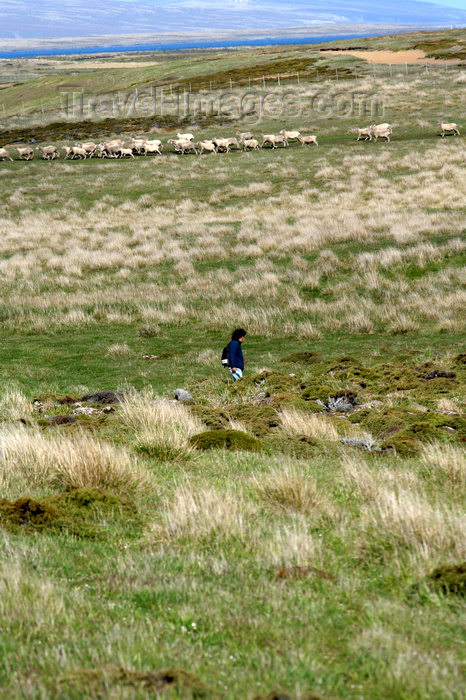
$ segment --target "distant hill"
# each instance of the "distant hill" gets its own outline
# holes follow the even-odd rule
[[[272,0],[208,0],[1,0],[0,39],[73,37],[77,36],[129,34],[216,30],[259,30],[306,26],[322,26],[323,33],[334,25],[397,25],[424,28],[454,25],[466,27],[466,11],[413,0],[391,0],[385,3],[378,3],[371,0]]]

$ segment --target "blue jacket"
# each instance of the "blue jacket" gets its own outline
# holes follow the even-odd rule
[[[232,340],[229,344],[228,348],[228,352],[229,366],[243,370],[244,368],[244,361],[242,351],[241,343],[237,340]]]

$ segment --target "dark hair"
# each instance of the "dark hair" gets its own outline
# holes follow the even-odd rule
[[[238,340],[243,337],[246,336],[246,330],[245,330],[241,328],[237,328],[239,329],[235,329],[232,334],[232,340]]]

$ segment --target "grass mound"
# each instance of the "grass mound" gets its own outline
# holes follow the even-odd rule
[[[296,696],[283,691],[277,691],[273,690],[266,695],[259,695],[255,696],[254,700],[296,700]],[[319,694],[312,691],[309,691],[304,693],[300,693],[299,696],[300,700],[339,700],[335,696],[331,697],[327,696],[323,696]]]
[[[209,430],[192,436],[190,440],[192,445],[201,450],[220,449],[224,449],[232,451],[241,450],[256,452],[264,450],[264,444],[259,440],[242,431],[228,429],[226,430]]]
[[[442,566],[435,569],[427,578],[427,582],[430,588],[445,594],[453,594],[466,597],[466,561],[459,564]]]
[[[322,357],[317,353],[310,351],[304,351],[292,353],[281,358],[279,362],[288,363],[299,363],[308,364],[320,362],[322,361]]]
[[[156,693],[169,690],[175,692],[177,697],[194,698],[208,697],[208,689],[202,681],[194,674],[183,669],[171,668],[154,671],[142,672],[129,670],[121,667],[107,666],[91,669],[79,669],[67,674],[60,679],[60,686],[65,687],[70,687],[77,691],[81,690],[87,693],[90,692],[93,697],[108,697],[107,693],[109,686],[131,687],[137,690],[143,690],[150,693]]]
[[[129,530],[140,524],[137,511],[133,503],[128,499],[119,497],[107,491],[89,488],[79,488],[60,494],[48,497],[40,501],[25,497],[12,501],[4,499],[0,500],[0,526],[14,532],[22,531],[26,533],[43,532],[54,533],[67,532],[76,537],[94,539],[99,538],[103,532],[98,523],[103,519],[122,521]]]

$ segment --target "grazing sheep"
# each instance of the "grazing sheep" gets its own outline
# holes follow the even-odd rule
[[[237,131],[236,133],[240,140],[241,141],[254,138],[252,133],[250,132],[241,132]]]
[[[4,148],[0,148],[0,161],[5,161],[3,160],[7,159],[13,162],[13,160],[10,155],[8,151]]]
[[[376,142],[380,136],[380,138],[385,138],[388,143],[390,140],[390,136],[392,132],[392,128],[390,124],[385,123],[383,124],[375,125],[371,125],[371,134],[374,138]]]
[[[307,144],[310,145],[314,144],[312,145],[318,146],[318,144],[317,139],[315,135],[300,135],[298,139],[299,141],[303,146]]]
[[[254,150],[258,150],[261,147],[257,139],[253,138],[251,139],[246,139],[242,140],[242,143],[243,151],[246,151],[250,149]]]
[[[286,145],[288,146],[288,141],[291,140],[298,140],[299,136],[301,135],[299,131],[295,130],[293,131],[281,130],[280,133],[284,136]]]
[[[357,128],[356,130],[358,135],[357,137],[357,141],[361,140],[362,136],[364,141],[365,140],[372,140],[372,128],[370,125],[369,127],[361,128]]]
[[[197,142],[197,146],[200,150],[200,154],[201,154],[205,151],[212,153],[217,154],[217,150],[215,145],[212,141],[208,140],[204,141]]]
[[[52,160],[56,158],[59,158],[59,154],[58,150],[56,146],[51,145],[46,147],[38,146],[36,148],[42,155],[42,159],[47,160]]]
[[[182,141],[193,141],[194,139],[194,135],[190,133],[182,134],[177,133],[177,140]]]
[[[72,148],[71,146],[63,146],[61,147],[65,154],[64,158],[65,160],[69,158],[71,154]]]
[[[280,134],[281,135],[267,134],[261,134],[262,142],[261,147],[263,148],[265,143],[270,143],[273,149],[275,149],[277,143],[282,143],[283,147],[287,147],[288,143],[284,135]]]
[[[16,147],[16,149],[19,155],[21,161],[22,160],[26,160],[28,161],[33,159],[34,153],[33,148],[29,147]]]
[[[447,132],[453,132],[454,136],[458,135],[459,137],[460,133],[456,123],[446,123],[441,121],[437,121],[442,131],[441,136],[444,137]]]

